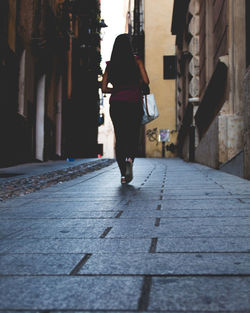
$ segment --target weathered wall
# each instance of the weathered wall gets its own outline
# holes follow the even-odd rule
[[[24,1],[20,1],[17,14],[18,14],[18,21],[17,30],[19,39],[19,43],[23,46],[29,46],[30,44],[31,39],[33,30],[34,17],[33,6],[33,1],[31,0],[26,0]]]
[[[154,121],[150,123],[146,126],[146,130],[155,128],[160,129],[176,130],[176,118],[175,95],[175,80],[163,80],[163,56],[168,55],[175,55],[175,36],[171,36],[171,21],[173,6],[173,0],[159,0],[156,5],[154,1],[150,0],[145,0],[145,64],[150,80],[150,87],[151,91],[155,96],[159,111],[159,117]],[[146,157],[162,157],[161,144],[156,145],[155,142],[150,142],[146,137]],[[170,138],[171,142],[176,143],[176,133],[172,133]],[[166,151],[166,156],[169,157],[174,156],[174,154]]]
[[[190,140],[189,135],[187,135],[184,140],[182,151],[182,156],[185,161],[189,161],[189,151],[190,145],[189,147]]]
[[[221,166],[220,165],[220,170],[227,173],[241,177],[243,177],[243,161],[244,157],[243,152],[241,152],[235,156],[230,160]]]
[[[243,150],[243,131],[242,133],[243,127],[243,117],[238,115],[230,114],[223,114],[219,116],[218,138],[219,150],[219,163],[222,164],[227,162],[231,159],[241,151]]]
[[[243,84],[245,72],[245,19],[243,18],[245,15],[245,0],[239,0],[236,5],[235,1],[229,0],[229,14],[228,18],[229,22],[228,39],[228,66],[229,70],[228,77],[228,100],[223,107],[219,119],[219,164],[227,163],[227,171],[230,172],[230,164],[232,164],[232,173],[235,173],[235,167],[238,163],[240,168],[244,165],[239,163],[241,159],[238,159],[237,163],[233,162],[228,162],[243,150],[244,109],[244,89]],[[242,171],[239,167],[239,173]]]
[[[195,151],[195,161],[213,168],[218,168],[219,164],[218,157],[219,157],[218,142],[218,118],[216,118],[212,123],[209,129],[201,140],[198,146]]]
[[[10,49],[14,52],[16,51],[16,16],[17,4],[16,0],[9,0],[9,12],[8,17],[9,15],[8,26],[8,44]]]
[[[250,179],[250,68],[248,68],[248,70],[245,76],[244,81],[244,87],[245,85],[244,91],[245,97],[244,106],[245,104],[244,110],[245,114],[244,115],[244,172],[243,174],[245,178]]]
[[[243,120],[244,110],[244,95],[243,82],[245,71],[245,19],[243,18],[245,14],[245,0],[234,1],[230,0],[221,0],[213,3],[208,1],[206,3],[206,12],[205,16],[206,22],[203,26],[206,27],[206,33],[210,28],[209,23],[215,25],[213,33],[213,37],[200,34],[204,37],[205,44],[204,53],[207,57],[204,62],[208,64],[202,69],[207,73],[202,76],[206,77],[205,85],[201,87],[201,94],[206,93],[206,87],[211,76],[209,72],[215,66],[218,58],[228,66],[228,77],[225,92],[225,101],[216,119],[217,123],[217,136],[214,132],[214,123],[210,125],[209,131],[202,138],[198,145],[196,153],[196,160],[204,164],[214,167],[222,166],[226,163],[227,171],[230,172],[230,166],[232,166],[232,173],[235,172],[235,167],[239,164],[239,174],[243,165],[240,163],[242,159],[238,157],[237,162],[228,162],[243,150],[243,132],[244,124]],[[208,51],[210,46],[213,46],[211,57]],[[208,144],[207,148],[204,147],[204,142]],[[219,10],[215,9],[218,5],[221,9]],[[205,58],[203,54],[201,48],[202,57]],[[209,155],[209,159],[207,161],[207,155]],[[213,45],[210,43],[214,41]]]

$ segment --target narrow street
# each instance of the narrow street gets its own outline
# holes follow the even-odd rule
[[[28,194],[14,197],[0,202],[0,289],[0,312],[48,313],[53,312],[172,312],[250,312],[250,181],[218,171],[196,163],[186,163],[179,159],[148,159],[135,160],[133,181],[128,186],[121,186],[118,168],[115,163],[77,177]]]

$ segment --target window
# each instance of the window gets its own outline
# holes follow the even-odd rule
[[[176,56],[172,55],[170,56],[163,56],[163,78],[166,79],[175,79],[176,77]]]

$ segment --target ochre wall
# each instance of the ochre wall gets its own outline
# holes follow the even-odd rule
[[[175,80],[163,80],[163,56],[170,55],[175,55],[175,37],[171,33],[171,28],[173,4],[173,0],[158,0],[156,5],[155,1],[149,0],[145,0],[145,64],[150,80],[150,87],[151,91],[155,96],[159,111],[159,117],[154,121],[146,125],[146,131],[157,127],[158,133],[160,129],[168,129],[171,131],[175,131],[176,128],[176,116],[175,93]],[[146,135],[146,157],[162,157],[162,143],[150,142]],[[170,144],[172,141],[175,145],[177,136],[176,132],[172,132],[170,136],[171,142],[165,144]],[[166,151],[165,156],[170,157],[175,156],[174,153]]]

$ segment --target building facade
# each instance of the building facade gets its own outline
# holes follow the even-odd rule
[[[171,34],[170,29],[173,6],[173,1],[168,1],[162,0],[157,2],[157,5],[153,2],[149,0],[129,0],[129,30],[135,53],[143,60],[150,79],[150,91],[154,94],[157,104],[159,112],[159,117],[142,128],[142,132],[140,148],[140,156],[153,157],[172,157],[176,156],[176,140],[177,136],[176,123],[175,92],[175,37]]]
[[[154,1],[146,0],[144,2],[145,32],[145,64],[150,80],[150,91],[154,94],[157,104],[159,112],[159,117],[155,120],[146,125],[145,133],[146,157],[172,157],[176,156],[176,145],[177,131],[176,127],[175,84],[175,37],[171,33],[171,22],[173,7],[173,0],[159,0],[155,6]]]
[[[99,106],[97,76],[100,71],[99,35],[100,31],[99,14],[99,0],[94,1],[44,0],[2,0],[0,4],[1,23],[0,28],[0,69],[1,80],[0,93],[1,97],[0,104],[0,145],[1,149],[0,160],[0,166],[7,166],[20,163],[35,161],[43,161],[68,157],[96,156],[98,148],[97,143],[98,114]]]
[[[175,0],[171,28],[172,34],[176,36],[177,76],[177,98],[178,154],[186,160],[196,161],[214,168],[220,169],[239,176],[250,178],[249,169],[249,67],[249,26],[249,9],[247,12],[248,1],[242,0],[237,1],[227,0],[204,1],[198,0]]]

